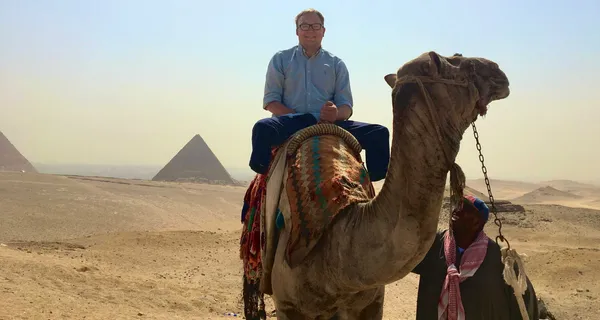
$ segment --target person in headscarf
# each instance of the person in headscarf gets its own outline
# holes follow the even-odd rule
[[[451,230],[439,231],[431,248],[424,258],[412,272],[420,275],[416,315],[416,320],[468,320],[472,319],[483,320],[513,320],[522,318],[512,287],[506,284],[503,277],[504,268],[499,245],[488,237],[483,230],[489,216],[489,209],[483,200],[470,196],[465,196],[461,207],[453,212],[451,218]],[[536,294],[531,283],[527,278],[527,289],[524,295],[518,297],[524,300],[529,320],[539,319],[539,315]]]

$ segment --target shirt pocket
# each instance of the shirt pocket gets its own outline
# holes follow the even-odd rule
[[[336,82],[335,70],[333,64],[326,63],[313,67],[311,71],[311,81],[316,90],[328,98],[332,97],[335,91],[335,80]]]

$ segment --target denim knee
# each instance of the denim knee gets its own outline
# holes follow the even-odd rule
[[[376,127],[377,128],[373,131],[377,132],[376,135],[376,139],[379,140],[389,141],[390,134],[388,128],[384,126],[380,125],[375,125]]]
[[[264,119],[258,120],[254,125],[252,129],[252,136],[254,137],[257,135],[264,135],[265,133],[269,133],[269,131],[273,131],[271,126],[269,122],[270,118],[266,118]]]
[[[373,125],[372,130],[370,133],[369,143],[369,147],[382,148],[389,148],[389,139],[390,135],[389,130],[385,126],[379,125]]]
[[[372,129],[370,132],[369,144],[365,151],[367,156],[366,163],[372,183],[386,178],[389,161],[389,136],[390,138],[389,130],[385,127],[381,125],[373,125]]]
[[[250,168],[257,173],[261,174],[265,174],[268,168],[269,163],[271,159],[271,149],[272,139],[276,132],[276,131],[270,124],[269,118],[265,119],[262,119],[256,122],[252,129],[252,151],[249,164]]]

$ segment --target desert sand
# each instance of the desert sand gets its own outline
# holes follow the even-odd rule
[[[0,177],[0,260],[0,319],[233,319],[232,312],[242,317],[241,290],[241,261],[239,257],[240,211],[245,187],[173,182],[164,182],[95,177],[65,176],[34,173],[15,173],[1,172]],[[600,246],[600,210],[600,191],[600,187],[562,181],[536,184],[491,180],[495,198],[521,203],[526,212],[498,214],[504,223],[503,231],[513,247],[525,256],[526,270],[538,294],[558,319],[597,319],[600,312]],[[414,319],[418,276],[412,274],[386,288],[385,319]],[[474,191],[488,193],[480,180],[469,180],[468,184]],[[490,221],[485,230],[493,239],[497,233],[497,227]],[[440,229],[448,223],[445,212],[440,222]],[[268,312],[274,308],[267,297]]]

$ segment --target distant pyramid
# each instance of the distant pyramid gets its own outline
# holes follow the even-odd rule
[[[18,150],[8,139],[1,131],[0,134],[0,171],[10,171],[21,172],[21,171],[38,173],[37,171],[33,166]]]
[[[218,182],[226,184],[235,184],[235,182],[203,139],[198,133],[156,174],[152,180],[157,181],[197,181]]]

